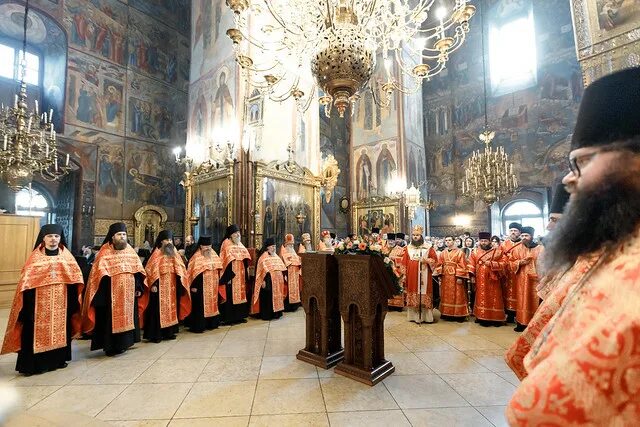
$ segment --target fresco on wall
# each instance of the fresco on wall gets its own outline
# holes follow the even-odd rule
[[[359,146],[354,152],[354,159],[356,167],[351,174],[356,201],[361,201],[373,195],[385,196],[388,195],[389,184],[393,179],[397,177],[398,163],[397,155],[398,143],[394,138],[389,140],[380,141],[363,146]]]
[[[184,203],[183,193],[179,188],[179,183],[182,177],[182,171],[176,166],[174,157],[169,147],[133,141],[126,141],[125,164],[125,200],[133,206],[144,204],[153,204],[168,207],[173,207]]]
[[[188,87],[189,50],[188,39],[177,34],[173,31],[155,21],[149,20],[148,16],[130,8],[128,31],[128,62],[129,68],[139,72],[159,79],[186,91]]]
[[[61,149],[62,152],[68,152],[74,161],[78,162],[82,170],[82,180],[95,182],[97,174],[97,162],[98,148],[94,145],[85,144],[77,141],[64,139],[65,144]],[[61,137],[60,141],[63,141]]]
[[[226,31],[234,26],[233,19],[233,13],[225,4],[224,0],[192,0],[192,11],[193,23],[191,33],[191,63],[190,82],[195,82],[215,68],[233,56],[232,43],[226,35]]]
[[[170,25],[184,35],[188,35],[190,27],[191,0],[128,0],[129,5],[155,18],[160,21]]]
[[[124,69],[105,61],[101,61],[91,56],[72,50],[69,58],[66,114],[67,122],[76,125],[100,130],[120,135],[124,135],[124,88],[125,74]]]
[[[138,138],[154,142],[159,142],[167,144],[171,143],[175,144],[185,140],[185,135],[187,95],[182,92],[151,79],[129,71],[128,78],[127,104],[128,108],[127,129],[127,136]]]
[[[71,46],[83,51],[120,65],[126,65],[126,40],[127,6],[116,0],[66,0],[64,21],[69,37],[69,42]]]
[[[533,2],[533,11],[536,28],[537,58],[537,85],[487,100],[488,125],[497,132],[493,144],[502,145],[510,155],[520,184],[527,187],[552,187],[567,171],[566,157],[578,107],[583,91],[580,70],[575,56],[569,4],[558,0],[546,2]],[[463,164],[473,151],[484,147],[477,137],[484,127],[484,104],[482,59],[480,47],[480,30],[476,25],[473,29],[468,42],[455,54],[445,76],[437,76],[424,87],[425,123],[425,145],[428,151],[426,169],[428,173],[430,192],[439,205],[432,215],[433,224],[445,225],[455,211],[472,211],[472,205],[459,197],[460,183],[464,173]],[[492,2],[493,8],[500,8],[506,0]],[[482,208],[477,220],[486,221],[486,216]],[[495,9],[486,16],[495,16]]]
[[[100,217],[109,217],[120,218],[124,191],[124,141],[116,144],[109,143],[101,144],[98,149],[98,179],[96,185],[96,215]]]

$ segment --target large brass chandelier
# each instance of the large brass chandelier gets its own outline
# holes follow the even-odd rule
[[[469,19],[475,14],[475,7],[466,0],[438,1],[439,7],[435,8],[436,0],[226,0],[227,5],[234,13],[235,27],[226,32],[233,42],[237,61],[244,71],[243,76],[250,85],[259,89],[271,99],[279,102],[291,98],[295,99],[298,109],[304,111],[309,107],[318,86],[325,93],[319,100],[328,115],[334,105],[342,118],[347,109],[359,98],[359,93],[368,85],[381,57],[386,73],[386,81],[381,81],[378,88],[370,87],[379,105],[389,105],[394,90],[410,93],[417,91],[422,81],[430,78],[444,70],[450,54],[463,44],[469,29]],[[394,61],[400,73],[410,76],[408,83],[394,77]]]
[[[29,186],[35,173],[39,173],[46,180],[52,181],[69,172],[69,155],[65,161],[59,160],[57,148],[56,134],[52,120],[53,110],[39,114],[37,100],[33,111],[28,109],[27,100],[27,85],[25,81],[26,63],[27,28],[29,7],[29,0],[25,3],[23,45],[22,52],[20,89],[16,95],[13,106],[0,106],[0,172],[2,179],[12,190],[16,191]]]
[[[495,131],[490,130],[488,122],[487,108],[486,65],[484,45],[484,19],[482,19],[482,44],[483,66],[484,110],[484,130],[478,137],[485,145],[484,150],[479,149],[473,152],[465,165],[465,177],[462,183],[462,196],[478,200],[483,200],[488,207],[501,198],[511,195],[518,189],[517,179],[513,171],[513,165],[510,161],[508,155],[501,146],[495,149],[490,145],[495,136]],[[481,16],[484,18],[484,7]]]

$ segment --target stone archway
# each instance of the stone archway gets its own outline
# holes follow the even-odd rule
[[[168,216],[164,208],[154,205],[145,205],[137,210],[134,215],[134,221],[135,235],[133,244],[136,246],[142,246],[146,240],[152,247],[158,234],[164,227],[166,224]]]

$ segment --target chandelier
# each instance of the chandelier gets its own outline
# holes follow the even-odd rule
[[[45,180],[53,181],[70,171],[68,153],[65,162],[58,158],[56,139],[56,134],[52,120],[53,110],[39,114],[37,100],[33,111],[28,109],[27,102],[27,86],[25,81],[26,63],[27,28],[29,7],[29,0],[25,5],[22,56],[20,67],[21,77],[20,88],[14,99],[13,107],[2,105],[0,109],[0,172],[2,179],[12,190],[16,191],[29,186],[35,173],[39,173]]]
[[[485,144],[484,150],[476,150],[466,162],[465,169],[465,177],[462,183],[462,196],[483,201],[489,206],[501,198],[511,195],[515,192],[518,186],[517,179],[513,172],[513,165],[510,161],[502,146],[495,148],[491,147],[491,143],[495,136],[495,131],[490,130],[488,122],[487,107],[486,66],[484,43],[484,19],[482,19],[482,42],[484,98],[484,131],[479,135],[479,139]],[[480,17],[484,18],[484,9]]]
[[[234,13],[235,28],[226,31],[233,43],[236,59],[243,71],[243,79],[274,101],[280,102],[290,98],[295,100],[298,109],[303,111],[308,108],[318,86],[324,93],[319,100],[327,117],[334,106],[343,118],[345,111],[357,101],[362,90],[369,87],[379,105],[389,106],[392,92],[415,93],[423,82],[444,70],[450,54],[462,45],[469,30],[468,20],[475,14],[475,7],[466,0],[450,0],[451,10],[440,7],[432,14],[436,0],[226,0],[226,4]],[[386,81],[368,84],[378,65],[379,56],[384,66]],[[401,73],[410,77],[407,84],[395,79],[392,67],[394,62]]]

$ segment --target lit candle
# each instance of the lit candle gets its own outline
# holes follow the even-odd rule
[[[49,112],[49,122],[53,121],[52,120],[53,114],[53,109],[50,109]]]
[[[66,157],[65,167],[66,166],[70,165],[69,164],[69,155],[67,152]]]
[[[18,97],[17,93],[14,97],[14,108],[17,108],[18,106]]]
[[[38,112],[38,101],[36,98],[35,103],[35,113],[37,116]]]
[[[45,157],[48,158],[49,156],[49,144],[47,143],[45,143],[46,153],[45,152]]]
[[[44,111],[43,116],[44,123],[47,123],[47,113],[45,112]]]
[[[55,170],[57,173],[58,167],[58,159],[56,154],[54,152],[54,164]]]
[[[4,140],[3,149],[5,152],[7,149],[8,139],[8,135],[5,134],[4,136]]]

